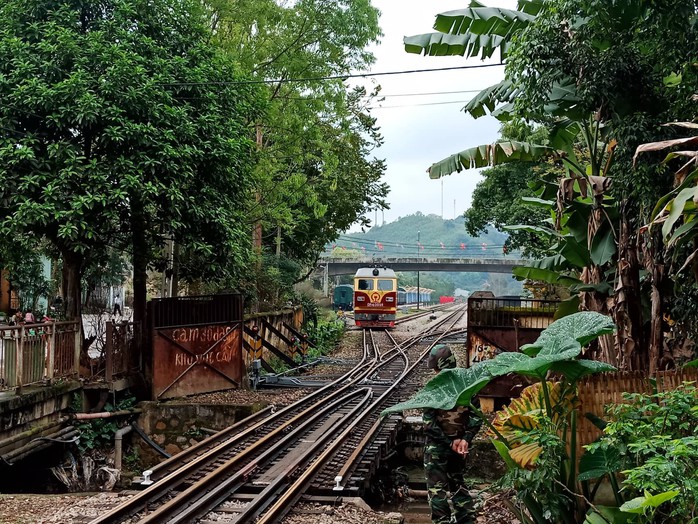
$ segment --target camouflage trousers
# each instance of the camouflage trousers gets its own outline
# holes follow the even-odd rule
[[[465,462],[464,458],[451,450],[433,444],[427,443],[425,447],[424,456],[425,475],[432,520],[432,524],[448,524],[454,522],[458,524],[474,524],[476,516],[473,499],[469,492],[464,470]],[[451,503],[453,507],[453,515],[451,509]]]

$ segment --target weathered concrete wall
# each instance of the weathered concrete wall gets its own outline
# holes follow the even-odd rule
[[[38,387],[24,388],[22,395],[17,395],[13,392],[5,392],[0,395],[0,455],[4,454],[25,445],[29,440],[41,435],[41,427],[48,427],[57,422],[61,416],[61,410],[67,409],[74,393],[81,391],[82,387],[81,383],[77,381],[66,381],[55,385]],[[31,430],[37,430],[25,438],[18,439],[17,436]]]
[[[138,419],[138,424],[150,438],[170,455],[174,455],[200,441],[208,435],[203,429],[221,430],[263,408],[263,405],[245,405],[241,406],[220,404],[194,404],[182,402],[145,402],[138,405],[143,410]],[[144,462],[149,463],[160,461],[164,458],[141,440],[133,438],[137,442]]]

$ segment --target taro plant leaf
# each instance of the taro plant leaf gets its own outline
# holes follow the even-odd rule
[[[394,412],[403,411],[409,409],[416,409],[431,408],[445,410],[449,410],[458,405],[466,405],[470,404],[472,397],[491,381],[492,376],[484,362],[468,368],[459,368],[443,370],[433,378],[419,391],[410,399],[386,409],[382,412],[381,416]]]
[[[621,470],[621,457],[619,449],[614,447],[608,448],[599,448],[593,451],[585,453],[580,459],[578,481],[586,481],[602,477],[607,474],[612,474]]]
[[[649,508],[656,508],[663,503],[672,499],[679,494],[679,490],[672,490],[653,495],[646,491],[644,496],[635,498],[623,504],[620,509],[624,512],[638,514],[643,514]]]
[[[504,352],[499,354],[493,359],[485,361],[492,375],[499,376],[514,373],[534,377],[541,381],[556,362],[574,359],[581,353],[581,345],[573,339],[564,340],[559,338],[539,352],[536,356],[529,356],[525,354],[516,352]]]
[[[616,252],[616,243],[611,229],[597,232],[592,241],[590,256],[594,264],[601,266],[611,261],[612,258]]]
[[[575,383],[581,378],[588,375],[603,372],[608,372],[617,371],[617,368],[609,364],[603,362],[588,360],[575,360],[571,361],[555,362],[550,368],[550,370],[562,373],[568,381]]]
[[[579,312],[555,321],[543,331],[536,342],[522,346],[521,350],[528,355],[535,355],[547,345],[558,339],[569,339],[576,340],[582,347],[599,336],[612,333],[615,327],[610,317],[596,312]]]

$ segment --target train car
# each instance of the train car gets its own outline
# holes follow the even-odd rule
[[[407,303],[407,293],[405,288],[403,287],[398,287],[398,306],[406,305]]]
[[[332,308],[335,312],[340,308],[344,311],[349,311],[353,308],[354,290],[353,285],[345,284],[335,286],[333,294]]]
[[[397,278],[395,273],[392,269],[384,267],[367,267],[358,269],[354,277],[354,316],[355,324],[360,327],[379,327],[390,328],[394,327],[397,310],[398,294]]]

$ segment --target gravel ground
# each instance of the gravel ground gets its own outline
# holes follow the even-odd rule
[[[0,524],[84,524],[104,513],[130,496],[132,492],[116,493],[90,493],[55,495],[0,495]],[[312,504],[303,505],[284,519],[283,524],[376,524],[398,524],[403,521],[400,513],[375,512],[360,502],[356,504],[345,504],[334,507]],[[290,388],[284,389],[253,391],[232,390],[189,397],[188,402],[245,404],[256,403],[284,406],[307,394],[309,390]],[[519,524],[518,520],[505,508],[501,501],[495,497],[487,500],[477,520],[477,524]],[[353,360],[358,359],[361,343],[361,332],[349,329],[340,346],[331,356],[336,359]],[[347,371],[347,366],[328,363],[311,368],[309,374],[328,377],[341,375]],[[415,324],[427,324],[428,316],[411,323],[399,325],[393,333],[397,336],[408,336],[418,329]],[[459,361],[464,357],[464,347],[455,346],[454,350]],[[426,520],[412,520],[408,516],[404,522],[429,522],[428,516],[422,515]]]

